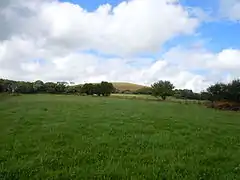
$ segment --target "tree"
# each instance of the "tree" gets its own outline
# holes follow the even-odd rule
[[[99,83],[101,84],[95,84],[87,83],[83,85],[81,89],[81,93],[86,93],[88,95],[93,95],[95,94],[99,96],[108,96],[114,91],[114,87],[112,83],[104,82]]]
[[[103,95],[102,94],[102,91],[101,84],[94,84],[93,87],[93,94],[95,94],[99,96]]]
[[[228,98],[227,99],[228,95],[228,90],[227,92],[228,86],[225,84],[221,83],[217,83],[217,84],[210,86],[207,90],[207,91],[209,94],[209,100],[213,102],[214,101],[227,100]]]
[[[167,100],[165,99],[169,96],[172,96],[173,94],[174,85],[171,82],[167,81],[159,81],[155,83],[151,86],[152,88],[152,95],[156,97],[160,97],[164,100]]]
[[[148,87],[144,87],[142,88],[141,88],[135,91],[134,94],[141,94],[148,95],[152,94],[152,88]]]
[[[4,91],[4,87],[2,81],[0,79],[0,93]]]
[[[211,95],[207,92],[203,91],[200,93],[200,99],[203,100],[210,100]]]
[[[65,82],[57,82],[55,89],[56,89],[56,93],[64,93],[66,88],[66,84],[68,83]]]
[[[15,83],[17,84],[16,92],[19,93],[27,94],[34,93],[33,83],[29,82],[24,82],[23,81]]]
[[[233,80],[231,83],[227,84],[227,99],[234,102],[238,102],[239,104],[240,100],[240,80]]]
[[[48,83],[45,83],[44,87],[45,85],[45,91],[48,93],[56,93],[56,83],[50,82],[46,82]]]
[[[114,91],[114,87],[112,83],[104,82],[105,81],[101,82],[100,86],[97,88],[99,88],[102,95],[105,96],[110,96],[110,94]]]
[[[91,83],[87,83],[83,85],[81,89],[81,93],[84,93],[88,95],[93,95],[94,93],[94,85]]]
[[[75,94],[77,91],[75,86],[68,86],[65,88],[65,92],[68,94]]]
[[[34,91],[38,93],[41,92],[45,92],[44,83],[40,80],[38,80],[34,82],[33,85]]]
[[[196,100],[200,100],[200,94],[198,93],[196,93],[191,90],[187,89],[182,89],[184,90],[180,89],[176,89],[175,91],[174,89],[174,97],[180,99],[185,99]]]
[[[79,94],[83,93],[82,92],[82,85],[76,85],[75,87],[74,85],[75,92]]]
[[[2,79],[0,80],[2,88],[2,92],[7,92],[11,93],[11,84],[16,82],[14,81],[13,81],[5,79]]]

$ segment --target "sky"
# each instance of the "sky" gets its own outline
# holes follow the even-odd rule
[[[0,0],[0,78],[4,78],[16,80],[35,81],[40,79],[45,82],[52,81],[63,81],[79,83],[108,81],[113,82],[130,82],[145,85],[149,85],[159,80],[167,80],[172,82],[176,88],[184,88],[199,92],[205,89],[210,85],[217,82],[228,82],[234,79],[240,78],[240,0],[130,0],[126,1],[118,0],[97,0],[93,1],[79,0]]]

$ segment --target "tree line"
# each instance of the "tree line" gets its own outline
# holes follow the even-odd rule
[[[160,81],[156,83],[155,83],[151,86],[152,90],[152,94],[155,96],[160,97],[164,100],[165,100],[167,96],[173,96],[177,98],[183,99],[202,100],[208,100],[212,102],[221,101],[240,103],[240,80],[239,79],[235,80],[234,80],[229,83],[217,83],[213,85],[212,85],[205,90],[200,93],[195,93],[191,90],[183,89],[185,90],[175,89],[174,91],[174,86],[171,82],[167,81]]]
[[[33,82],[15,81],[3,79],[0,79],[0,92],[13,93],[29,94],[40,93],[61,94],[79,94],[93,95],[95,94],[99,96],[109,96],[115,90],[113,84],[108,82],[104,82],[104,81],[98,84],[87,83],[82,85],[70,85],[66,82],[58,82],[56,83],[52,82],[48,82],[44,83],[43,81],[39,80]]]
[[[27,94],[36,93],[41,93],[64,94],[84,94],[89,95],[108,96],[112,93],[121,93],[144,94],[159,97],[164,101],[168,96],[172,96],[179,99],[205,100],[208,100],[212,102],[217,101],[221,101],[240,102],[240,80],[234,80],[229,83],[217,83],[211,86],[201,93],[197,93],[187,89],[176,89],[172,83],[168,81],[159,81],[151,85],[151,87],[144,87],[133,92],[129,91],[121,92],[114,88],[113,84],[108,82],[102,82],[98,84],[86,83],[82,85],[70,85],[66,82],[56,82],[58,83],[50,82],[43,83],[45,82],[39,80],[34,82],[15,81],[3,79],[0,79],[0,92],[17,93]]]

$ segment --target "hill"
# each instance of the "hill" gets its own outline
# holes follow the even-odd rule
[[[116,89],[120,90],[121,91],[127,91],[125,90],[135,91],[142,88],[147,87],[145,86],[132,83],[115,82],[112,82],[112,83]]]

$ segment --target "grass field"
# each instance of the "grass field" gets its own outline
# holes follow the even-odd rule
[[[119,93],[117,94],[111,94],[111,97],[123,99],[133,99],[142,100],[157,101],[161,101],[161,97],[157,98],[151,95],[134,94],[123,94]],[[171,102],[187,103],[191,104],[189,103],[202,104],[206,102],[207,101],[201,100],[193,100],[185,99],[187,100],[183,99],[177,99],[174,97],[167,97],[166,101]]]
[[[125,99],[52,95],[23,95],[1,99],[0,104],[0,179],[103,179],[188,179],[192,180],[199,179],[240,179],[240,113],[222,112],[192,104],[182,104],[166,102],[144,101],[137,101]]]

